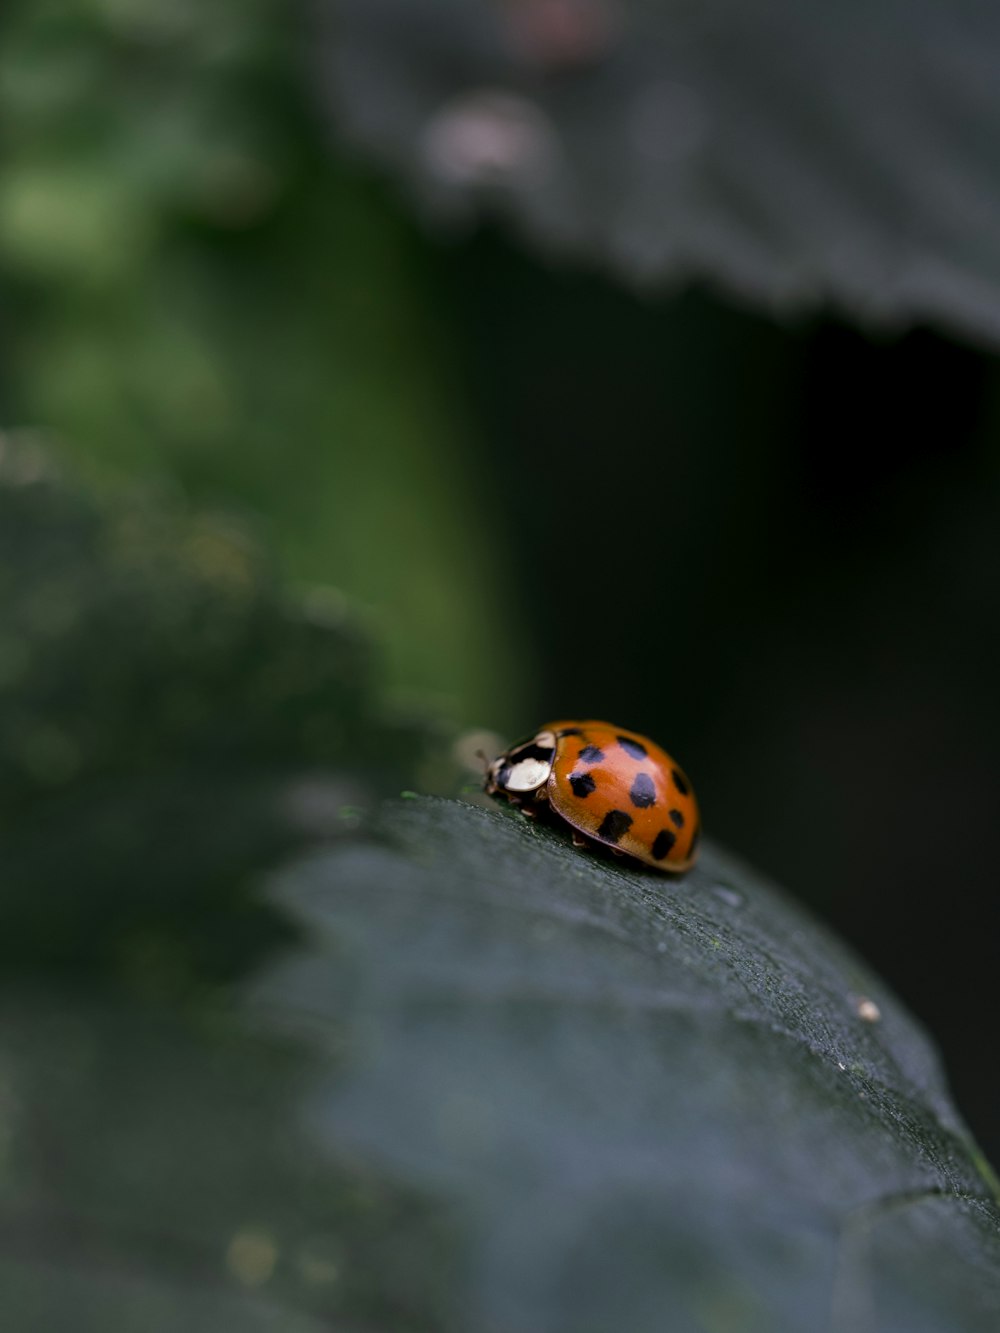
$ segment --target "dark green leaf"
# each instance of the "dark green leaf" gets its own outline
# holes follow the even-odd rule
[[[0,1015],[0,1229],[6,1321],[14,1333],[239,1328],[389,1333],[471,1330],[661,1333],[992,1333],[1000,1316],[1000,1220],[992,1177],[948,1100],[933,1051],[899,1003],[811,919],[744,867],[708,847],[698,870],[677,882],[577,851],[556,833],[459,803],[421,799],[391,804],[371,834],[300,862],[276,879],[272,899],[295,916],[302,935],[231,1007],[207,1002],[185,1017],[93,985],[43,993],[8,986]]]
[[[705,275],[766,305],[790,310],[832,299],[858,317],[888,322],[931,317],[994,341],[1000,337],[1000,206],[996,146],[1000,117],[1000,84],[994,66],[1000,31],[997,9],[969,0],[832,4],[797,0],[621,0],[345,0],[324,7],[334,18],[323,71],[327,99],[346,135],[400,172],[432,215],[466,219],[485,203],[513,220],[548,251],[595,257],[647,282]]]
[[[813,1328],[848,1333],[985,1333],[1000,1321],[1000,1219],[992,1176],[948,1100],[936,1059],[915,1023],[891,994],[802,911],[744,867],[709,848],[696,871],[678,882],[579,853],[555,833],[459,803],[422,801],[389,808],[382,841],[321,855],[283,878],[278,894],[309,932],[310,948],[278,971],[260,997],[262,1014],[323,1043],[335,1031],[344,1062],[311,1090],[308,1123],[324,1153],[350,1152],[389,1177],[450,1205],[471,1236],[463,1283],[452,1291],[455,1327],[472,1329],[794,1333]]]
[[[230,975],[272,938],[278,923],[248,892],[260,867],[308,841],[339,836],[356,824],[357,807],[413,778],[429,749],[427,729],[386,715],[377,697],[370,647],[342,606],[319,593],[292,603],[246,532],[232,521],[142,499],[101,506],[48,475],[44,455],[0,444],[0,962],[27,969],[46,957],[66,967],[113,966],[151,986],[182,982],[191,974]]]

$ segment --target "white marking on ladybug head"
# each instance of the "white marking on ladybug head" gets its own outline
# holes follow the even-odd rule
[[[512,764],[503,776],[503,786],[505,790],[525,793],[533,791],[547,781],[552,769],[552,761],[534,757],[527,757]]]
[[[517,746],[497,760],[491,770],[490,778],[499,789],[510,793],[523,794],[534,792],[547,782],[552,770],[555,754],[555,737],[550,731],[543,731],[527,742]]]

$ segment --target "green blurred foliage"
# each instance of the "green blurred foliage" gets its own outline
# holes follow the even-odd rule
[[[303,103],[302,49],[284,7],[269,0],[215,5],[29,0],[5,7],[0,27],[0,281],[5,313],[3,418],[55,431],[95,476],[160,475],[198,498],[246,504],[260,520],[293,579],[333,583],[368,607],[386,645],[392,684],[433,699],[459,718],[516,715],[517,684],[499,670],[494,645],[511,613],[484,539],[482,483],[469,456],[474,434],[451,369],[447,330],[412,236],[376,190],[331,160]]]
[[[374,796],[416,782],[447,781],[444,769],[428,767],[436,738],[428,726],[386,713],[368,645],[336,596],[321,588],[293,602],[245,531],[231,521],[142,496],[102,506],[46,474],[46,456],[0,439],[0,881],[0,961],[7,971],[30,973],[41,966],[130,977],[143,991],[176,990],[232,974],[288,932],[253,897],[258,875],[272,860],[309,841],[343,836]]]
[[[341,1316],[399,1330],[437,1327],[454,1241],[447,1211],[345,1150],[320,1159],[300,1127],[306,1063],[269,1018],[263,1034],[236,1005],[240,985],[303,934],[262,890],[267,872],[304,849],[349,839],[377,796],[413,784],[452,784],[440,731],[386,707],[370,644],[336,592],[319,587],[294,597],[242,524],[145,489],[97,502],[32,442],[0,437],[0,1100],[0,1281],[4,1326],[20,1333],[261,1329],[314,1333]],[[326,1048],[333,1068],[342,1060],[335,1031]]]

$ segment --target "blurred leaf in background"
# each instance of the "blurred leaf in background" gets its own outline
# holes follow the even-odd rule
[[[785,313],[831,300],[855,317],[895,324],[926,316],[995,342],[1000,338],[1000,191],[995,148],[1000,102],[995,59],[1000,30],[996,11],[973,0],[874,0],[836,5],[793,0],[431,0],[323,0],[329,38],[319,69],[336,127],[398,171],[427,211],[440,219],[468,219],[485,202],[509,217],[547,252],[599,258],[633,279],[662,284],[697,275]]]
[[[471,451],[476,431],[452,369],[448,329],[414,237],[374,189],[330,161],[313,120],[303,109],[303,39],[274,0],[207,5],[138,0],[83,4],[70,0],[25,0],[5,7],[0,24],[0,272],[5,331],[0,381],[6,423],[38,423],[55,432],[94,475],[161,475],[201,500],[242,503],[257,513],[292,578],[328,582],[370,607],[386,645],[391,683],[423,695],[461,719],[517,717],[518,682],[498,665],[493,644],[516,619],[485,535],[495,523]]]
[[[319,588],[298,604],[289,601],[270,564],[236,523],[142,495],[102,506],[46,473],[52,463],[35,448],[4,439],[0,447],[0,840],[0,959],[8,971],[34,970],[43,960],[68,972],[122,969],[147,987],[183,988],[208,958],[221,977],[240,969],[275,930],[273,915],[252,904],[250,878],[271,860],[306,841],[341,836],[377,795],[416,781],[433,783],[431,728],[388,713],[377,691],[369,646],[337,596]]]

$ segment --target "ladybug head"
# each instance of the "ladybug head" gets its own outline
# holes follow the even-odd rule
[[[499,756],[489,766],[486,777],[486,791],[492,794],[498,792],[516,796],[522,796],[532,793],[547,782],[552,770],[555,754],[555,737],[552,732],[542,731],[529,740],[518,744]]]

